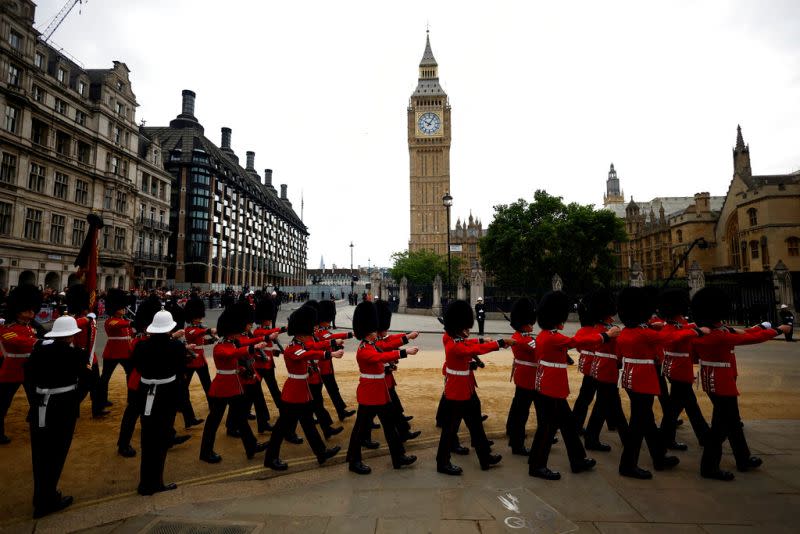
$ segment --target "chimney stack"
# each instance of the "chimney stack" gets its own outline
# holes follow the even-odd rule
[[[222,127],[221,131],[222,135],[221,140],[221,150],[231,150],[231,136],[232,132],[231,128],[226,127]]]
[[[246,170],[250,171],[255,172],[254,164],[255,152],[253,151],[247,151],[246,154]]]
[[[696,206],[696,212],[697,214],[710,212],[710,192],[702,192],[694,195]]]
[[[196,95],[194,91],[188,90],[182,90],[182,115],[194,118],[195,104]]]
[[[281,191],[281,199],[286,200],[287,198],[287,188],[288,188],[287,184],[282,184],[280,185]]]
[[[265,169],[264,174],[264,181],[265,185],[271,188],[273,187],[272,184],[272,169]]]

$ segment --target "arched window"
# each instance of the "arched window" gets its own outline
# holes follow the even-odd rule
[[[751,240],[750,243],[751,259],[758,259],[759,257],[759,242],[755,240]]]
[[[800,238],[796,237],[791,237],[786,240],[787,244],[788,251],[788,255],[795,257],[800,256]]]
[[[757,215],[757,211],[755,208],[751,208],[747,210],[747,212],[750,226],[756,226],[758,223]]]
[[[677,230],[676,235],[676,239],[678,243],[682,243],[683,241],[683,237],[682,230]]]

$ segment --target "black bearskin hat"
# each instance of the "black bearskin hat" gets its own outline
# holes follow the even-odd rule
[[[382,332],[388,331],[391,325],[392,313],[391,307],[387,301],[379,299],[374,302],[377,309],[378,317],[378,324],[377,331]]]
[[[145,332],[147,327],[151,324],[156,313],[162,310],[160,299],[152,293],[149,297],[140,303],[137,309],[134,320],[134,326],[137,332],[141,333]]]
[[[76,284],[68,288],[66,292],[66,300],[67,312],[72,315],[78,315],[89,309],[90,296],[86,288],[83,284]]]
[[[645,288],[637,287],[627,287],[620,292],[618,302],[618,309],[621,322],[627,327],[635,327],[648,322],[652,315],[653,311],[653,307],[648,300],[650,296]]]
[[[688,290],[676,288],[671,288],[662,292],[659,298],[658,307],[659,316],[665,319],[672,319],[678,316],[682,317],[687,315],[690,301]]]
[[[203,300],[198,297],[194,296],[187,301],[184,308],[184,313],[186,320],[191,321],[197,319],[202,319],[205,315],[205,304]]]
[[[7,317],[9,321],[15,320],[18,313],[31,310],[36,314],[40,311],[42,300],[42,292],[36,286],[29,284],[24,284],[16,287],[9,293],[7,301]]]
[[[444,323],[445,331],[453,338],[458,337],[462,335],[463,330],[472,328],[474,323],[474,316],[472,308],[469,303],[463,300],[455,300],[448,305],[444,315]]]
[[[545,330],[551,330],[566,322],[568,318],[570,310],[569,299],[565,292],[559,291],[552,291],[545,294],[541,300],[538,309],[538,323],[540,327]]]
[[[255,318],[258,323],[262,323],[267,320],[272,321],[275,316],[275,305],[271,298],[263,298],[257,302],[255,310]]]
[[[533,302],[529,298],[523,297],[516,300],[512,306],[510,313],[510,323],[514,330],[521,331],[522,325],[533,325],[536,321],[536,308]]]
[[[255,316],[253,308],[247,300],[240,300],[232,306],[234,312],[242,327],[240,332],[244,331],[247,324],[253,324],[255,321]]]
[[[323,300],[318,303],[318,319],[320,323],[325,322],[329,323],[333,321],[335,317],[336,313],[336,307],[335,302],[328,300]]]
[[[219,317],[217,323],[217,335],[221,337],[233,336],[241,333],[244,328],[241,322],[234,311],[233,306],[229,306]]]
[[[318,323],[316,310],[311,306],[304,306],[297,309],[289,316],[288,323],[288,334],[291,336],[305,336],[312,335],[315,327]]]
[[[128,296],[124,291],[116,288],[112,288],[107,291],[105,298],[105,307],[106,311],[109,315],[113,315],[118,310],[126,308],[128,301]]]
[[[362,340],[371,333],[377,332],[379,323],[377,307],[373,302],[367,301],[363,301],[357,305],[353,315],[353,327],[354,335],[357,339]]]
[[[577,311],[580,324],[582,327],[594,325],[596,322],[594,318],[590,313],[590,299],[591,295],[587,295],[578,300],[577,307]]]
[[[717,287],[710,286],[700,289],[694,296],[691,301],[691,308],[693,317],[696,324],[701,327],[713,327],[717,323],[723,320],[730,314],[731,308],[730,300],[728,296],[724,291]]]
[[[320,306],[318,300],[310,299],[304,303],[301,307],[307,307],[313,309],[316,313],[316,318],[315,327],[319,323],[320,319]]]
[[[609,317],[613,317],[617,312],[617,308],[614,296],[608,288],[598,288],[590,294],[588,301],[589,315],[594,323],[600,322]]]

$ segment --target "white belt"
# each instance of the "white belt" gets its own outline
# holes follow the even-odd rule
[[[233,375],[238,374],[238,369],[218,369],[217,372],[218,375]]]
[[[7,358],[29,358],[31,353],[6,353],[5,356]]]
[[[296,379],[301,380],[307,380],[308,376],[308,373],[304,374],[296,374],[288,373],[288,378]]]
[[[623,364],[649,364],[654,365],[654,360],[652,359],[641,359],[623,358]]]
[[[711,367],[724,368],[728,368],[732,365],[728,362],[720,362],[708,361],[700,360],[699,362],[701,366]]]
[[[618,359],[617,355],[608,353],[604,353],[596,352],[595,351],[594,356],[602,358],[604,358],[616,360]]]
[[[676,352],[670,352],[666,351],[664,352],[665,356],[674,357],[688,357],[690,353]]]
[[[145,407],[144,416],[150,416],[156,392],[157,386],[167,384],[176,381],[176,376],[174,375],[170,377],[162,379],[149,379],[142,377],[140,381],[144,384],[150,386],[147,396]]]
[[[558,363],[541,360],[537,363],[541,366],[555,368],[565,369],[569,366],[565,363]]]
[[[107,340],[122,340],[129,341],[131,340],[130,336],[123,336],[121,337],[108,337]]]
[[[590,356],[595,354],[595,353],[591,351],[581,350],[578,352],[582,355],[585,355]]]
[[[521,360],[515,358],[514,360],[514,364],[532,367],[536,367],[539,365],[535,362],[533,362]]]
[[[46,414],[47,407],[51,395],[61,394],[73,391],[77,389],[77,384],[56,388],[42,388],[36,387],[36,393],[44,396],[38,407],[38,428],[45,428]]]
[[[448,368],[446,368],[446,373],[449,374],[459,376],[469,376],[471,371],[467,370],[456,370]]]
[[[384,379],[385,377],[385,373],[375,374],[369,374],[361,373],[360,376],[361,378],[370,379]]]

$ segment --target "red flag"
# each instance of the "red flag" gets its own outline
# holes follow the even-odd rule
[[[94,312],[95,308],[97,285],[97,271],[99,260],[98,256],[99,252],[99,231],[104,225],[102,218],[98,215],[94,214],[90,214],[86,217],[89,224],[89,228],[79,253],[73,265],[78,267],[77,273],[82,282],[85,286],[89,294],[89,309]]]

